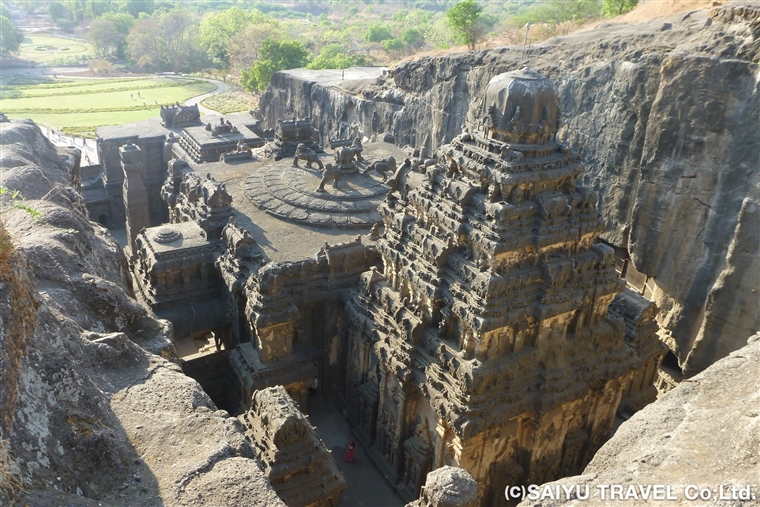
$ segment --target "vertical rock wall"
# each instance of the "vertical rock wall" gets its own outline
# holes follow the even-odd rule
[[[716,9],[679,14],[635,25],[603,24],[594,30],[554,39],[529,47],[524,62],[557,83],[564,124],[560,136],[581,153],[587,165],[582,183],[599,191],[606,228],[603,239],[628,250],[636,269],[654,278],[660,323],[666,338],[687,374],[693,374],[745,342],[758,323],[736,324],[741,312],[758,312],[750,294],[759,287],[750,280],[731,287],[735,307],[722,326],[708,324],[723,307],[709,302],[721,272],[733,269],[728,247],[737,233],[743,199],[760,199],[760,81],[757,62],[760,51],[760,8],[757,2],[730,3]],[[403,63],[373,81],[365,80],[322,86],[317,75],[311,81],[303,71],[277,73],[261,101],[261,115],[271,124],[278,118],[311,116],[324,138],[344,123],[359,123],[366,134],[392,132],[398,144],[420,146],[427,141],[433,148],[452,139],[466,118],[475,119],[482,106],[480,99],[491,76],[522,66],[520,47],[505,48],[426,58]],[[691,354],[696,339],[703,343],[699,354]]]

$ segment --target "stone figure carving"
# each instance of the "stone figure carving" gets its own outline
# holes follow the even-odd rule
[[[472,136],[467,126],[466,125],[462,125],[462,132],[459,136],[459,139],[463,142],[472,142],[473,140]]]
[[[361,161],[363,148],[360,138],[356,137],[350,146],[346,146],[338,147],[335,151],[335,163],[342,168],[355,167],[355,163]]]
[[[240,160],[247,159],[252,157],[252,151],[244,141],[240,140],[237,144],[236,150],[220,155],[220,161],[229,162],[235,160]]]
[[[293,161],[293,167],[300,167],[298,163],[299,160],[303,160],[306,161],[306,168],[312,168],[312,163],[316,163],[319,169],[322,170],[324,166],[317,154],[314,150],[310,149],[307,145],[303,143],[299,143],[296,150]]]
[[[520,161],[524,158],[524,154],[521,152],[516,150],[512,150],[505,145],[500,148],[500,156],[502,160],[513,161]]]
[[[397,168],[395,158],[392,156],[387,158],[376,161],[369,165],[367,169],[362,173],[365,175],[374,170],[383,178],[383,182],[387,181],[388,176],[387,173],[394,174]]]
[[[200,119],[200,112],[197,104],[190,106],[181,106],[178,102],[170,106],[161,106],[160,113],[162,120],[162,124],[166,127],[178,127],[193,124]]]
[[[216,136],[220,134],[235,133],[239,133],[238,127],[233,126],[231,122],[221,117],[219,125],[212,126],[211,130],[212,136]],[[207,124],[206,130],[208,130],[208,126]]]
[[[328,163],[321,169],[322,175],[321,181],[319,186],[316,192],[324,192],[324,187],[327,182],[333,181],[333,187],[337,188],[338,184],[341,174],[340,168],[334,167],[332,164]]]
[[[361,129],[361,125],[359,123],[355,122],[350,125],[349,130],[349,136],[352,138],[357,138],[361,139],[363,137],[363,133]]]
[[[522,134],[525,129],[525,126],[521,118],[521,107],[517,106],[514,114],[507,124],[505,130],[509,131],[514,134]]]

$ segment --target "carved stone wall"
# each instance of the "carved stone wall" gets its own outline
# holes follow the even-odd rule
[[[372,247],[364,246],[358,237],[356,241],[332,246],[326,244],[313,258],[302,261],[266,264],[244,280],[246,270],[240,270],[241,263],[232,258],[237,250],[228,249],[219,262],[230,294],[234,295],[233,303],[246,318],[250,339],[241,333],[237,340],[244,345],[230,353],[230,358],[243,386],[243,396],[249,399],[254,390],[273,385],[285,385],[292,396],[306,409],[306,391],[316,375],[322,392],[331,392],[335,384],[342,385],[345,371],[347,326],[345,322],[344,303],[355,289],[360,274],[371,266],[378,264],[380,256]],[[258,265],[249,263],[248,271]],[[244,329],[241,321],[238,332]]]
[[[420,483],[418,473],[429,461],[434,469],[447,465],[465,468],[480,485],[480,505],[496,506],[504,501],[503,489],[507,484],[539,483],[580,470],[609,436],[624,390],[645,365],[626,344],[625,320],[607,309],[624,286],[614,270],[614,250],[594,240],[603,229],[595,193],[575,184],[584,167],[578,155],[554,139],[561,119],[553,84],[528,69],[495,77],[486,92],[481,116],[448,145],[441,147],[428,168],[411,163],[397,171],[390,183],[393,190],[379,209],[385,229],[377,247],[383,258],[384,271],[370,270],[362,275],[359,292],[346,306],[350,322],[346,390],[349,411],[371,451],[400,485],[415,496]],[[651,345],[654,311],[642,310],[632,321],[629,340],[645,349]]]
[[[207,239],[216,240],[220,239],[222,230],[227,224],[232,214],[232,198],[226,190],[225,185],[219,183],[208,174],[203,179],[193,172],[182,174],[182,179],[171,218],[172,223],[194,221],[203,229]],[[169,179],[174,179],[174,175],[170,175]]]
[[[246,428],[246,437],[252,442],[263,469],[277,495],[290,507],[336,507],[340,495],[348,486],[335,464],[332,456],[316,433],[308,420],[299,410],[295,402],[281,385],[258,391],[254,394],[250,409],[239,418]]]
[[[662,358],[668,350],[666,345],[659,340],[657,335],[658,327],[655,317],[657,313],[657,305],[627,288],[616,297],[610,308],[610,313],[620,317],[625,323],[625,342],[642,362],[635,374],[630,379],[624,391],[619,410],[629,416],[657,399],[657,391],[656,384]]]
[[[96,143],[99,158],[102,166],[104,186],[109,199],[113,204],[108,222],[116,226],[124,220],[127,209],[118,190],[123,185],[124,175],[121,169],[119,151],[121,147],[129,143],[137,145],[142,151],[142,159],[144,164],[142,176],[148,198],[145,206],[150,220],[145,226],[156,226],[168,221],[168,215],[160,195],[161,188],[166,176],[166,166],[163,153],[166,137],[162,132],[151,136],[142,137],[138,134],[104,139],[99,137]]]

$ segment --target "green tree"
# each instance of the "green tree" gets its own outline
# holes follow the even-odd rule
[[[27,15],[27,16],[33,14],[38,6],[37,1],[35,0],[17,0],[16,3]]]
[[[342,69],[354,66],[367,66],[371,65],[371,61],[364,55],[358,54],[351,55],[347,54],[343,46],[339,44],[329,44],[322,47],[319,53],[306,68],[312,69]]]
[[[409,28],[403,32],[400,38],[403,43],[411,47],[420,47],[424,43],[424,39],[423,35],[421,31],[415,28]]]
[[[247,91],[264,90],[274,73],[281,70],[304,67],[308,62],[308,53],[302,44],[296,41],[279,41],[270,39],[263,42],[260,52],[260,57],[249,70],[244,70],[241,75],[241,82]]]
[[[225,65],[229,65],[228,54],[228,44],[233,37],[241,32],[248,26],[258,22],[264,22],[269,17],[257,10],[248,12],[236,6],[219,13],[208,16],[200,23],[200,38],[201,44],[208,52],[211,57]]]
[[[405,46],[403,42],[400,38],[393,38],[385,40],[382,43],[383,50],[389,53],[399,53],[404,50]]]
[[[87,0],[85,12],[87,17],[92,18],[97,18],[104,14],[108,12],[112,12],[116,9],[111,0]]]
[[[92,43],[96,55],[102,57],[108,57],[118,49],[119,45],[124,39],[123,35],[118,32],[115,25],[112,21],[101,19],[96,19],[91,22],[87,35],[87,39]]]
[[[638,3],[638,0],[602,0],[602,13],[606,16],[611,17],[623,14],[635,8]]]
[[[134,18],[138,18],[141,12],[149,15],[153,13],[155,9],[155,5],[154,0],[121,0],[119,4],[119,10],[131,14]]]
[[[159,26],[161,37],[163,41],[164,60],[170,63],[174,72],[193,67],[190,63],[190,56],[194,53],[193,49],[194,43],[197,47],[198,42],[193,40],[194,30],[197,25],[193,16],[187,10],[180,8],[175,8],[162,16]]]
[[[390,28],[386,24],[382,23],[374,23],[369,25],[364,35],[365,42],[381,42],[386,40],[392,38]]]
[[[17,53],[19,49],[19,42],[16,36],[16,29],[10,20],[4,16],[0,16],[0,54]]]
[[[117,31],[125,36],[128,35],[136,20],[130,14],[121,12],[108,12],[101,15],[99,19],[112,21]]]
[[[284,34],[277,24],[263,23],[261,24],[252,24],[248,26],[241,32],[230,39],[227,49],[227,59],[229,63],[230,70],[234,72],[238,72],[253,65],[255,61],[259,59],[261,47],[264,41],[269,39],[274,40],[283,40]]]
[[[116,42],[116,55],[121,58],[125,58],[127,55],[127,44],[126,39],[131,29],[135,22],[135,19],[128,13],[107,12],[100,17],[100,19],[112,22],[118,35]]]
[[[85,0],[65,0],[65,4],[72,18],[77,21],[82,21],[85,17],[87,6]]]
[[[564,22],[572,22],[577,24],[581,24],[590,19],[598,17],[601,12],[601,5],[600,0],[547,0],[537,6],[521,12],[512,19],[519,25],[523,25],[527,22],[533,24],[544,23],[554,28]]]
[[[241,83],[246,90],[250,92],[259,91],[264,89],[270,81],[273,74],[278,70],[271,61],[265,60],[258,60],[248,69],[244,69],[241,73]]]
[[[3,16],[11,20],[13,19],[13,15],[11,11],[4,3],[0,3],[0,16]]]
[[[458,41],[463,44],[467,45],[469,49],[474,49],[477,41],[480,36],[482,28],[479,19],[483,8],[474,0],[463,0],[456,4],[451,8],[447,10],[445,15],[448,22]]]
[[[48,8],[48,12],[52,20],[57,24],[61,21],[66,19],[70,17],[71,15],[68,9],[65,5],[58,1],[54,1],[49,4]]]
[[[158,70],[162,67],[163,49],[163,42],[160,36],[160,20],[157,18],[146,18],[137,20],[133,26],[127,38],[127,45],[130,58],[139,66],[145,69],[154,70]]]

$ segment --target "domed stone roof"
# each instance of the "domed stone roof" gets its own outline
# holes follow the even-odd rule
[[[553,83],[545,77],[526,67],[520,70],[498,75],[491,79],[486,89],[483,106],[484,119],[486,131],[490,130],[492,138],[517,143],[543,144],[558,130],[560,113],[556,89]]]

